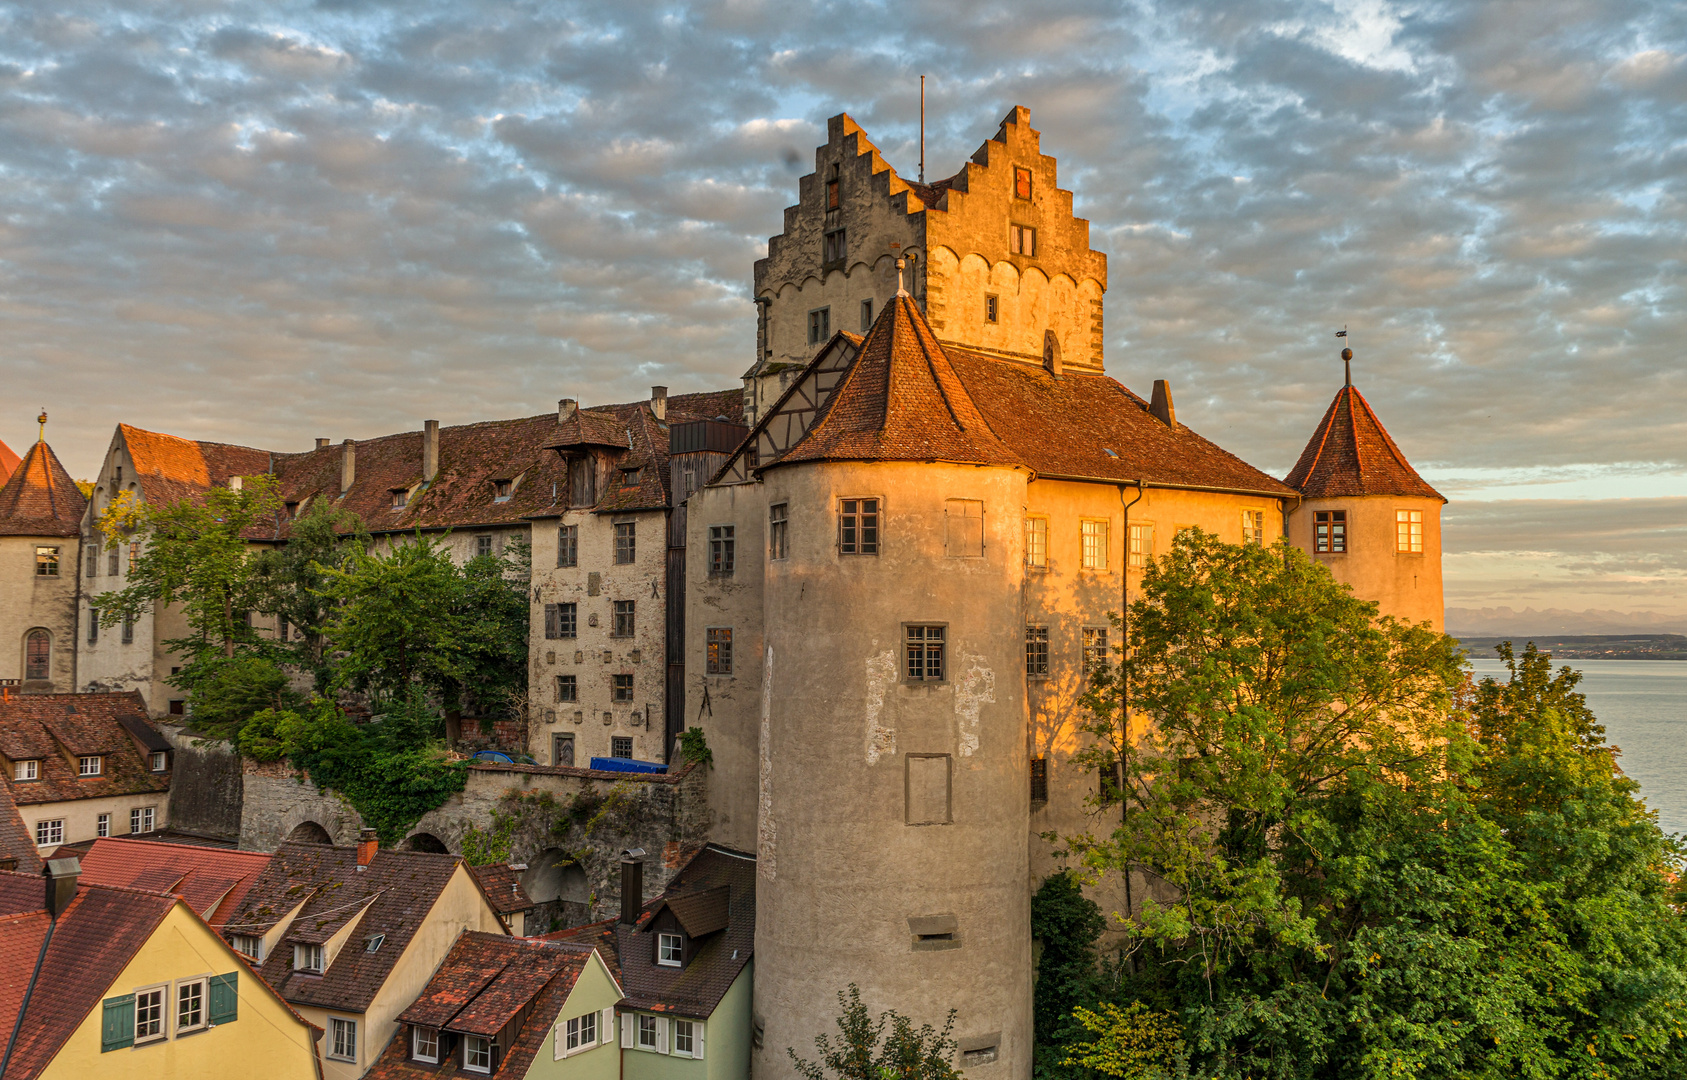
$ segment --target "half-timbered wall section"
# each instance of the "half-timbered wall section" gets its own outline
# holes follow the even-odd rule
[[[728,484],[750,482],[759,462],[773,460],[803,437],[821,414],[858,354],[861,338],[839,332],[753,429],[749,440],[732,455],[714,482]]]

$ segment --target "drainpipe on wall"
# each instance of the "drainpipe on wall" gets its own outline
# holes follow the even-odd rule
[[[1145,481],[1140,477],[1136,482],[1137,494],[1129,503],[1124,501],[1125,484],[1120,484],[1118,489],[1122,507],[1123,544],[1120,627],[1121,641],[1120,721],[1123,735],[1120,757],[1120,789],[1121,827],[1128,821],[1128,801],[1125,796],[1128,779],[1129,740],[1128,685],[1124,669],[1128,632],[1129,516],[1129,510],[1145,496]],[[1131,866],[1127,863],[1124,874],[1127,917],[1135,917],[1131,881]]]

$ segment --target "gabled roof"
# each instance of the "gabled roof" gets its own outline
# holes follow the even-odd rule
[[[266,853],[126,838],[98,838],[81,861],[81,881],[91,884],[118,886],[178,895],[211,926],[219,929],[228,921],[272,857]]]
[[[0,701],[0,754],[10,760],[39,759],[39,780],[15,781],[9,769],[0,774],[17,805],[27,805],[170,790],[170,772],[154,773],[145,755],[150,747],[135,735],[135,727],[150,729],[143,700],[138,691],[114,693],[16,695]],[[77,754],[105,755],[101,776],[79,778],[74,759]]]
[[[235,445],[193,440],[119,424],[118,435],[128,452],[142,496],[149,504],[164,505],[201,495],[212,487],[226,487],[230,478],[263,475],[269,472],[275,455],[270,451]]]
[[[0,439],[0,485],[4,484],[19,464],[21,458]]]
[[[635,927],[605,920],[543,936],[542,940],[592,944],[613,951],[615,971],[629,1007],[707,1020],[750,960],[754,947],[756,857],[710,842],[679,870],[661,895],[644,905]],[[651,930],[656,914],[665,906],[703,917],[715,908],[723,891],[726,895],[726,921],[720,929],[706,932],[693,940],[689,958],[681,969],[656,964],[656,940]]]
[[[387,980],[396,961],[420,929],[446,885],[464,862],[456,855],[378,849],[368,865],[359,870],[355,847],[290,842],[282,844],[222,928],[224,934],[262,935],[303,903],[281,943],[262,961],[261,974],[285,998],[294,1004],[364,1012]],[[293,972],[291,941],[322,942],[355,918],[361,919],[350,940],[321,976]],[[377,934],[385,937],[377,951],[368,952],[363,943]]]
[[[526,894],[520,881],[521,871],[506,863],[471,867],[471,871],[480,883],[493,907],[503,916],[530,910],[536,903]]]
[[[25,873],[39,873],[42,867],[39,851],[33,841],[33,837],[23,820],[7,785],[0,784],[0,856],[17,859],[15,870]],[[6,1014],[0,1008],[0,1018]]]
[[[1285,482],[1310,499],[1377,495],[1410,496],[1448,501],[1420,477],[1396,445],[1357,388],[1345,385],[1337,394]]]
[[[1023,462],[1003,443],[980,412],[921,313],[908,295],[898,295],[883,309],[863,341],[855,362],[826,402],[804,437],[773,462],[763,462],[761,468],[805,461],[933,461],[1014,466]]]
[[[488,1037],[494,1036],[531,1004],[531,1010],[492,1077],[521,1077],[545,1045],[552,1025],[594,953],[592,946],[506,937],[471,930],[461,935],[416,1000],[396,1018],[400,1023]],[[457,1075],[453,1062],[425,1066],[408,1059],[407,1030],[402,1025],[368,1076],[368,1080],[389,1080],[396,1077]]]
[[[69,537],[78,535],[87,500],[47,443],[39,441],[33,444],[0,489],[0,535]],[[69,572],[76,573],[78,568],[72,567]]]

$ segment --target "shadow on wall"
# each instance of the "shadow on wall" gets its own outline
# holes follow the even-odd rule
[[[445,854],[450,852],[444,842],[432,834],[424,832],[418,832],[405,839],[401,845],[402,849],[412,851]]]
[[[307,821],[298,825],[288,834],[287,841],[292,842],[326,844],[332,844],[332,838],[326,829],[321,825],[313,821]]]
[[[571,852],[557,847],[542,852],[531,861],[522,877],[522,888],[536,905],[529,919],[529,925],[542,927],[554,924],[561,927],[580,925],[591,920],[591,896],[586,872]]]

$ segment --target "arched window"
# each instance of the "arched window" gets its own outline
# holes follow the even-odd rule
[[[25,680],[47,680],[50,676],[51,641],[49,632],[43,629],[34,629],[26,635]]]

